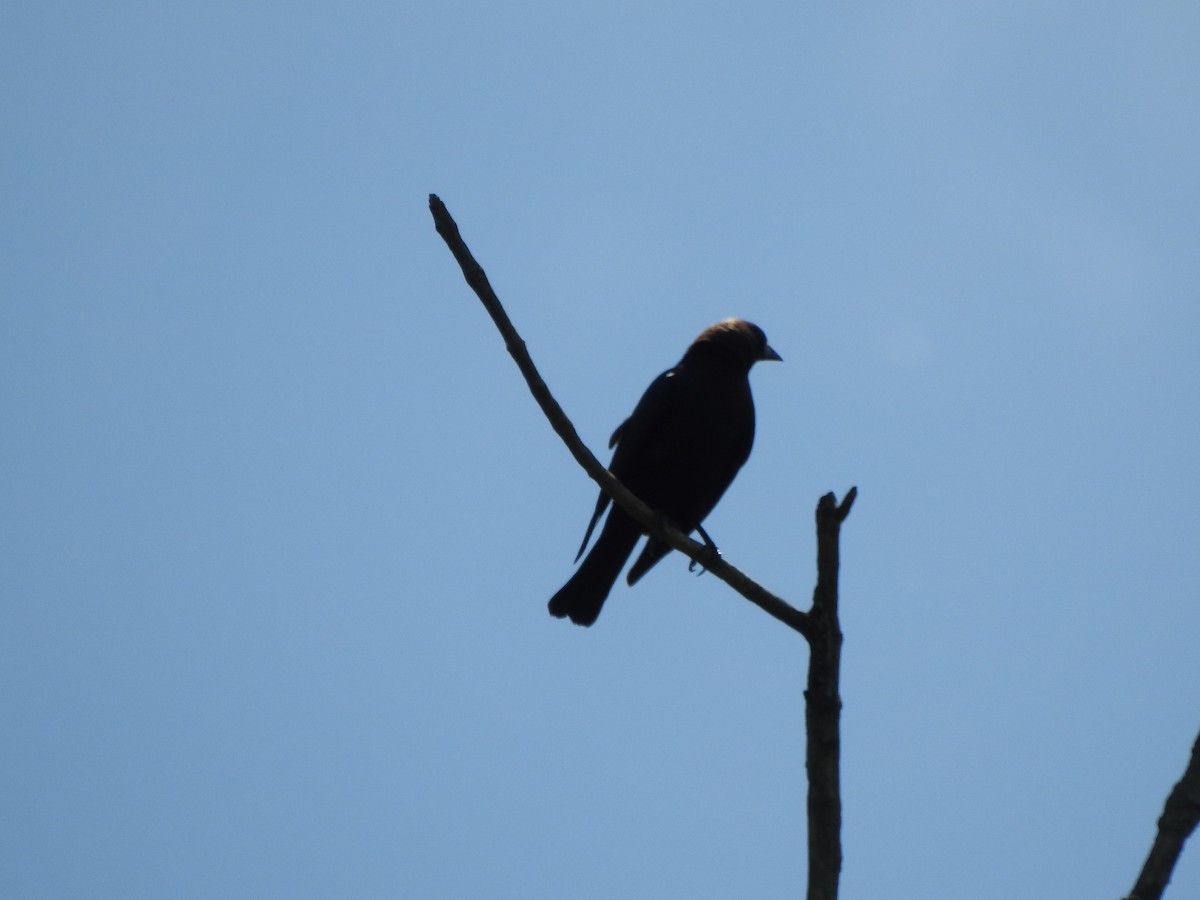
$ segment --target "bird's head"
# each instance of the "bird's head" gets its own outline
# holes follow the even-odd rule
[[[747,371],[756,361],[782,361],[782,357],[769,345],[764,331],[753,323],[738,318],[727,318],[710,326],[700,333],[689,348],[688,352],[714,353],[733,358],[745,365]]]

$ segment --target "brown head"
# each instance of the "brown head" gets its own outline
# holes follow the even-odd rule
[[[756,361],[782,361],[782,357],[769,345],[763,330],[753,323],[738,318],[727,318],[710,326],[700,333],[689,347],[685,357],[694,353],[714,354],[735,359],[748,370]]]

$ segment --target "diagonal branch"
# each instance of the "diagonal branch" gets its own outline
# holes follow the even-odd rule
[[[440,199],[431,193],[429,205],[437,230],[457,260],[468,284],[480,299],[504,339],[507,349],[523,375],[533,395],[554,429],[576,460],[593,480],[652,536],[697,562],[744,597],[783,623],[811,639],[810,614],[798,610],[677,529],[657,521],[652,510],[626,488],[594,456],[579,437],[574,427],[545,384],[528,353],[525,344],[508,317],[484,272],[464,242],[453,219]]]
[[[747,599],[803,635],[811,646],[806,697],[809,845],[808,900],[836,900],[842,859],[840,840],[841,812],[840,789],[840,716],[839,675],[842,638],[838,617],[839,530],[858,495],[852,486],[840,504],[832,493],[822,496],[816,511],[818,546],[818,577],[810,613],[797,610],[667,523],[657,520],[653,512],[603,467],[585,445],[539,375],[524,345],[482,270],[463,241],[453,220],[437,195],[430,195],[429,202],[436,227],[459,263],[467,281],[493,319],[517,365],[548,420],[588,475],[650,534],[704,566]]]
[[[1200,822],[1200,734],[1192,747],[1190,760],[1183,775],[1166,799],[1163,812],[1158,821],[1158,830],[1155,840],[1128,900],[1157,900],[1162,896],[1181,853],[1185,842]]]

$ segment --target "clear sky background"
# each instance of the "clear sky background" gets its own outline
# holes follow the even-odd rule
[[[564,407],[597,453],[648,383],[711,321],[734,314],[759,323],[787,362],[754,369],[760,429],[751,460],[707,524],[729,560],[803,607],[814,578],[812,510],[822,492],[861,489],[843,533],[845,898],[1120,897],[1131,885],[1200,725],[1200,362],[1200,8],[1194,3],[450,3],[14,3],[0,32],[0,848],[0,896],[16,898],[793,898],[804,883],[803,640],[674,555],[631,591],[620,584],[590,631],[548,617],[544,603],[567,577],[596,492],[542,418],[490,322],[430,224],[427,193],[444,198]],[[1189,846],[1168,897],[1200,897],[1200,846]]]

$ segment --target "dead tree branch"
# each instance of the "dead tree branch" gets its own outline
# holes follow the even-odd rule
[[[1191,752],[1190,760],[1181,779],[1174,787],[1166,799],[1163,812],[1158,821],[1157,835],[1133,889],[1126,900],[1160,900],[1187,839],[1200,822],[1200,735],[1198,735]]]
[[[840,504],[832,493],[822,496],[816,510],[818,574],[810,615],[812,626],[809,633],[810,657],[806,692],[807,771],[808,775],[808,845],[809,851],[808,900],[836,900],[842,859],[840,840],[841,814],[840,789],[840,710],[839,679],[842,638],[838,614],[839,531],[856,497],[857,491],[852,486]]]
[[[809,846],[808,900],[836,900],[841,867],[840,724],[839,668],[842,639],[838,617],[839,528],[849,513],[857,493],[853,486],[839,504],[832,492],[821,498],[816,509],[818,577],[810,612],[798,610],[683,533],[657,520],[652,511],[620,483],[589,451],[544,382],[483,271],[466,246],[452,217],[436,195],[430,195],[429,206],[437,229],[458,262],[467,281],[495,323],[533,395],[556,432],[588,475],[650,534],[699,563],[747,599],[804,636],[811,648],[806,698]]]
[[[715,557],[705,546],[665,523],[658,523],[651,509],[628,490],[595,457],[579,437],[573,425],[552,395],[537,370],[520,335],[512,324],[484,272],[462,239],[456,224],[437,195],[430,195],[429,205],[437,230],[457,260],[468,284],[480,299],[504,339],[506,347],[525,379],[533,395],[554,429],[573,456],[591,478],[650,534],[701,565],[744,597],[774,617],[806,636],[809,629],[808,615],[792,606],[719,557]]]

